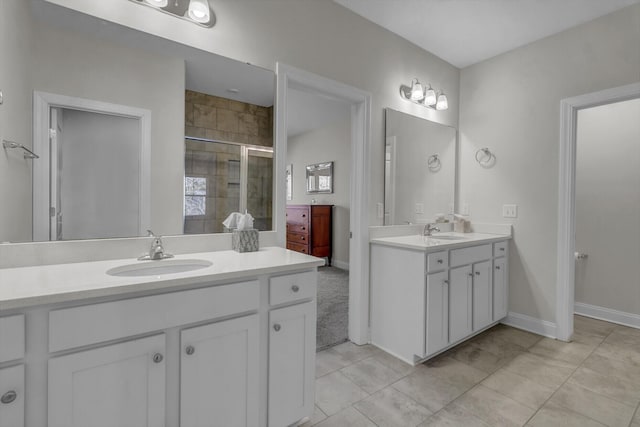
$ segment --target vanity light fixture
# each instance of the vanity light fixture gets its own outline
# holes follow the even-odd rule
[[[400,91],[401,97],[415,103],[431,109],[440,110],[448,110],[448,100],[443,91],[437,91],[429,85],[426,89],[424,87],[416,77],[411,81],[411,86],[403,85],[400,86]]]
[[[209,0],[128,0],[134,3],[149,7],[162,12],[188,21],[207,28],[213,27],[216,21],[215,15],[210,5]]]

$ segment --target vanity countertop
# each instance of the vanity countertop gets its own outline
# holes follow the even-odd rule
[[[458,248],[476,244],[491,243],[511,239],[511,234],[465,233],[446,232],[444,233],[437,233],[432,236],[424,236],[415,234],[399,236],[389,237],[374,238],[370,240],[370,244],[376,244],[396,247],[404,249],[417,250],[428,252]]]
[[[188,272],[148,276],[122,277],[107,275],[106,270],[139,262],[159,263],[163,261],[137,261],[133,259],[127,259],[0,269],[0,311],[46,304],[81,300],[89,298],[111,296],[135,292],[164,289],[206,282],[248,278],[259,275],[313,268],[324,265],[324,260],[277,247],[265,247],[256,252],[240,253],[231,250],[177,255],[173,260],[203,260],[212,262],[211,266]]]

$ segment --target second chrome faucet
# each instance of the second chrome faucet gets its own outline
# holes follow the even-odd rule
[[[156,236],[151,230],[147,230],[148,236],[153,238],[150,249],[147,255],[144,255],[138,258],[138,260],[160,260],[168,258],[173,258],[174,255],[164,252],[164,249],[162,241],[161,236]]]

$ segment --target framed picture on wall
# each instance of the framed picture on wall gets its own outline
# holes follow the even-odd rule
[[[292,199],[293,185],[293,179],[292,175],[293,171],[293,167],[292,164],[288,164],[286,168],[286,200],[289,201],[293,200]]]

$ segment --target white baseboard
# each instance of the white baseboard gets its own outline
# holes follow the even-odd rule
[[[635,328],[640,328],[640,315],[607,308],[583,303],[576,302],[574,305],[574,312],[576,314],[627,326]]]
[[[349,270],[349,263],[347,262],[337,260],[333,259],[335,260],[332,260],[332,266],[334,266],[337,268],[344,270]]]
[[[520,329],[540,335],[550,338],[557,338],[556,329],[557,327],[555,323],[543,320],[529,316],[513,312],[509,312],[507,316],[501,323]]]

